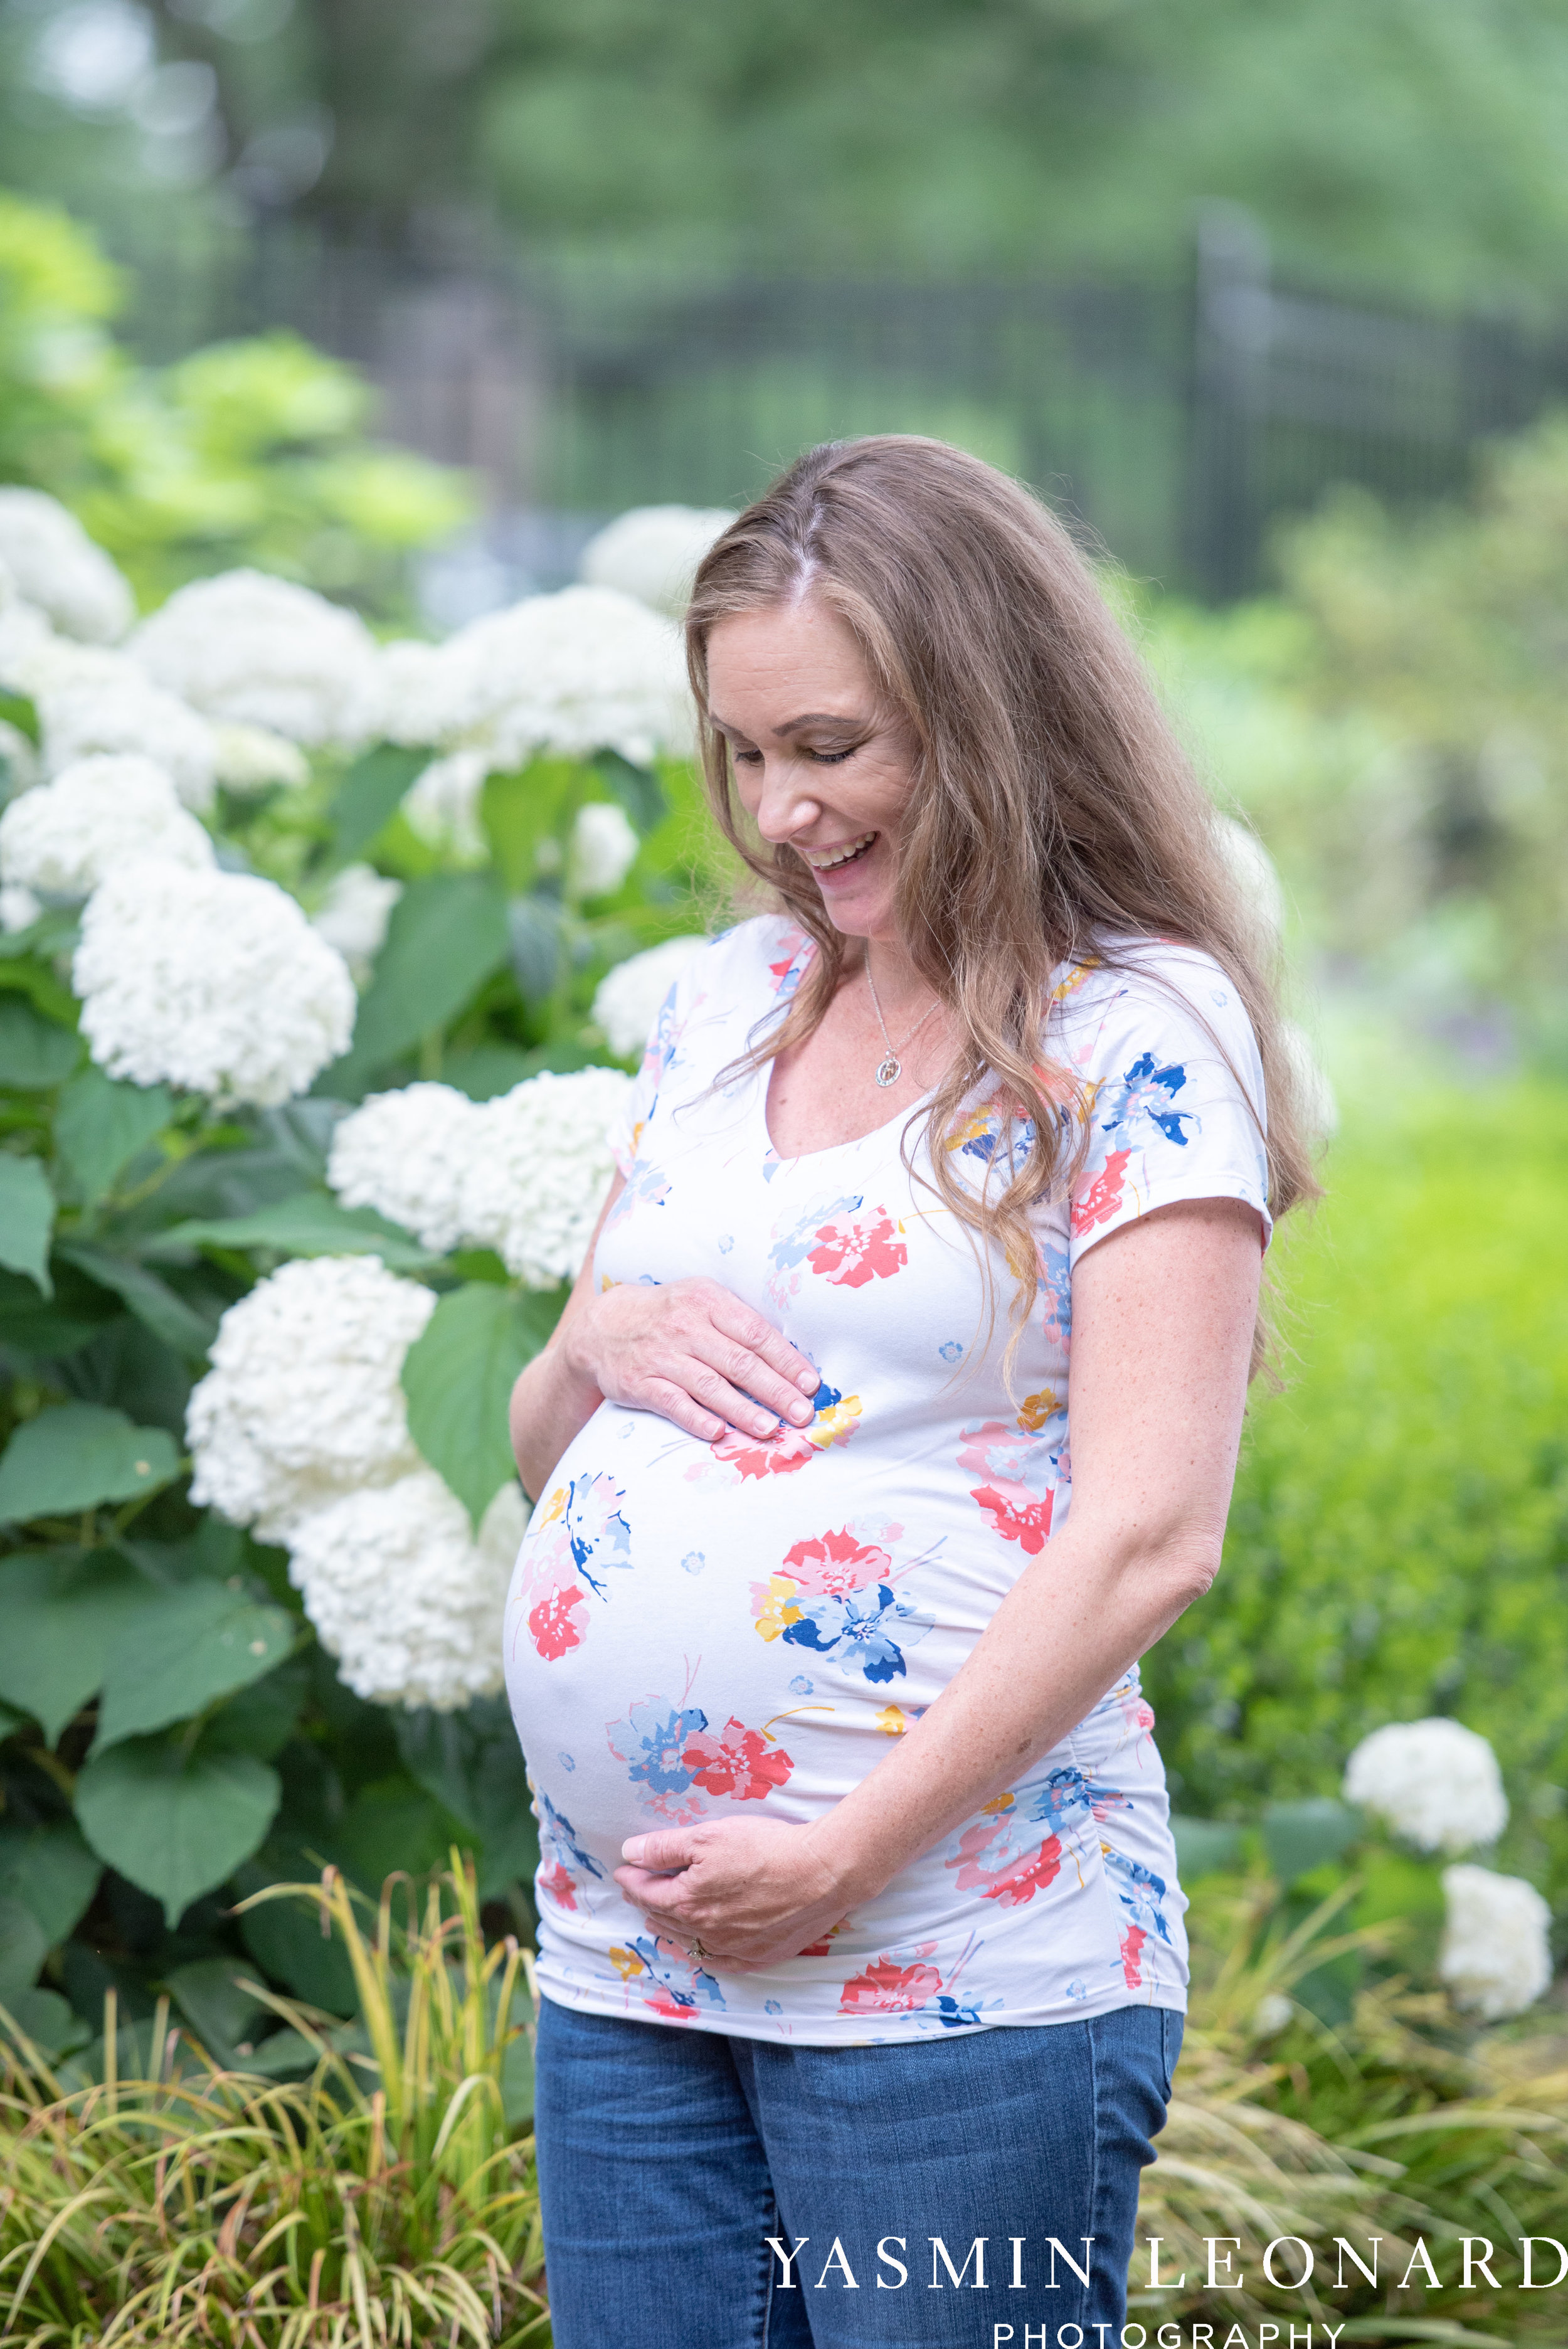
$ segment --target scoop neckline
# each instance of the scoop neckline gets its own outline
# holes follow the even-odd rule
[[[773,1142],[768,1120],[768,1096],[776,1062],[769,1060],[757,1072],[758,1111],[766,1157],[770,1156],[779,1166],[787,1168],[806,1165],[860,1148],[907,1123],[934,1099],[940,1087],[933,1086],[905,1110],[858,1136],[812,1151],[789,1155],[781,1152]]]
[[[763,1146],[763,1163],[771,1157],[781,1169],[807,1165],[855,1150],[888,1133],[892,1127],[904,1125],[934,1099],[941,1085],[932,1086],[909,1107],[861,1135],[810,1152],[787,1156],[773,1142],[769,1123],[768,1102],[776,1061],[769,1059],[754,1071],[753,1081],[756,1096],[756,1108]],[[805,967],[804,954],[813,957],[819,950],[816,941],[807,934],[803,955],[797,956],[795,962],[802,970]]]

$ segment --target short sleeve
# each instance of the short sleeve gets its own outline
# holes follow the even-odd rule
[[[1095,969],[1088,983],[1062,1004],[1058,1033],[1049,1040],[1083,1084],[1089,1147],[1071,1199],[1069,1256],[1073,1267],[1088,1247],[1143,1214],[1178,1201],[1220,1197],[1240,1199],[1258,1212],[1265,1247],[1270,1236],[1264,1074],[1252,1024],[1230,978],[1209,957],[1181,947],[1140,947],[1118,969]]]
[[[637,1154],[642,1131],[653,1115],[660,1091],[673,1059],[683,1022],[684,974],[676,977],[665,996],[651,1029],[638,1071],[607,1136],[617,1171],[624,1178],[629,1177]]]

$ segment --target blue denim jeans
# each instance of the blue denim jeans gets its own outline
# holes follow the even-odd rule
[[[908,2044],[831,2047],[782,2044],[570,2010],[543,1999],[539,2020],[535,2124],[554,2349],[1008,2349],[1040,2348],[1068,2349],[1114,2349],[1120,2333],[1141,2167],[1151,2161],[1183,2030],[1179,2013],[1141,2005],[1058,2025],[988,2029]]]

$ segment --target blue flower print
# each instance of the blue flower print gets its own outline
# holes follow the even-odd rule
[[[919,1613],[884,1581],[866,1588],[799,1602],[799,1616],[783,1630],[784,1640],[830,1657],[842,1670],[860,1671],[868,1682],[882,1684],[907,1674],[903,1649],[915,1644],[934,1628],[934,1618]]]
[[[1109,1137],[1112,1149],[1134,1147],[1140,1123],[1153,1124],[1169,1141],[1184,1147],[1189,1138],[1183,1128],[1197,1124],[1195,1113],[1176,1111],[1170,1105],[1186,1082],[1185,1067],[1176,1063],[1156,1066],[1154,1054],[1146,1051],[1138,1058],[1120,1078],[1103,1085],[1094,1103],[1094,1123]]]
[[[776,1234],[769,1256],[776,1272],[769,1283],[769,1292],[779,1299],[792,1294],[799,1283],[788,1276],[797,1273],[819,1243],[820,1228],[841,1216],[852,1216],[863,1205],[863,1195],[847,1195],[835,1198],[821,1197],[780,1235]]]
[[[684,1794],[692,1785],[696,1773],[685,1764],[684,1754],[691,1736],[707,1728],[707,1715],[697,1708],[678,1709],[661,1697],[651,1697],[631,1706],[627,1721],[609,1724],[608,1736],[612,1751],[629,1764],[628,1778],[659,1797]]]
[[[556,1860],[586,1877],[603,1879],[603,1870],[598,1862],[583,1847],[570,1819],[557,1810],[542,1789],[538,1797],[541,1807],[542,1839]]]
[[[706,1554],[698,1550],[693,1550],[684,1555],[681,1561],[683,1569],[689,1575],[698,1575],[703,1571],[707,1564]]]
[[[1166,1881],[1143,1864],[1130,1858],[1102,1842],[1101,1849],[1107,1871],[1115,1883],[1119,1905],[1128,1911],[1133,1923],[1147,1931],[1151,1930],[1169,1945],[1171,1939],[1161,1906],[1167,1892]]]
[[[653,2011],[671,2020],[689,2020],[703,2005],[722,2011],[726,2003],[717,1980],[688,1957],[686,1952],[662,1937],[634,1937],[625,1952],[610,1952],[620,1971],[630,1977]]]
[[[630,1567],[630,1528],[620,1509],[625,1492],[608,1474],[598,1472],[571,1481],[562,1515],[573,1560],[583,1581],[602,1599],[608,1594],[593,1568]]]
[[[1034,1795],[1027,1814],[1029,1819],[1061,1836],[1093,1821],[1101,1821],[1112,1811],[1130,1808],[1130,1799],[1117,1789],[1097,1794],[1082,1772],[1071,1764],[1053,1770]]]
[[[939,1345],[937,1350],[940,1359],[951,1364],[961,1361],[965,1351],[964,1342],[954,1340],[950,1340]]]

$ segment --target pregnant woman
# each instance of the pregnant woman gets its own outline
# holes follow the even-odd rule
[[[534,1510],[508,1602],[506,1670],[541,1817],[537,2145],[556,2349],[832,2349],[1109,2339],[1121,2319],[1140,2171],[1164,2117],[1185,2003],[1185,1941],[1162,1773],[1136,1662],[1215,1574],[1237,1452],[1270,1220],[1310,1187],[1258,938],[1232,885],[1212,816],[1085,563],[1048,512],[995,471],[939,442],[887,436],[811,451],[722,535],[700,566],[686,626],[714,813],[764,890],[761,910],[695,955],[661,1012],[615,1149],[620,1171],[557,1335],[517,1384],[513,1438]]]

